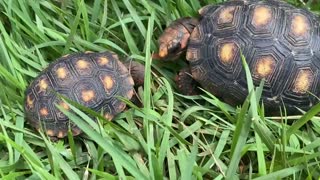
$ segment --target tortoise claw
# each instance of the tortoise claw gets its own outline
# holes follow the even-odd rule
[[[184,68],[179,71],[178,75],[176,75],[175,80],[177,87],[179,91],[180,92],[185,95],[198,95],[200,94],[200,90],[197,88],[200,86],[197,81],[194,80],[191,74],[190,68]]]

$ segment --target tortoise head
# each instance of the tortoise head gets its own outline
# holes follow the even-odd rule
[[[153,57],[156,59],[161,59],[166,60],[171,59],[177,59],[187,48],[189,38],[195,26],[199,23],[197,18],[192,18],[186,17],[188,18],[177,19],[179,20],[174,21],[165,29],[164,33],[160,36],[159,41],[159,50],[158,54],[154,54]]]

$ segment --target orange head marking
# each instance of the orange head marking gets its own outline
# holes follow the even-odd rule
[[[186,50],[190,36],[190,35],[194,28],[198,23],[197,19],[185,18],[183,19],[179,19],[173,22],[165,29],[164,33],[160,36],[159,41],[159,51],[157,55],[154,55],[155,58],[164,59],[176,59],[180,54]]]

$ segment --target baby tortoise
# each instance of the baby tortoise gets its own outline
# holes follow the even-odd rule
[[[70,54],[62,57],[58,59],[39,74],[26,90],[25,111],[26,117],[30,124],[37,129],[43,128],[47,135],[53,138],[62,138],[66,136],[70,126],[73,135],[81,134],[81,130],[62,113],[55,105],[59,105],[66,110],[70,110],[70,107],[62,100],[58,94],[62,95],[73,101],[85,106],[96,111],[103,111],[105,119],[111,120],[117,114],[125,109],[126,104],[116,97],[120,96],[129,99],[133,98],[135,81],[138,86],[143,85],[144,73],[144,68],[141,64],[134,62],[123,64],[115,53],[109,51],[101,53],[95,53],[91,52]]]
[[[274,0],[261,1],[257,0],[237,1],[226,2],[216,5],[208,5],[199,10],[200,18],[183,18],[175,21],[167,27],[159,39],[159,53],[154,56],[160,59],[175,59],[186,50],[186,57],[190,66],[189,70],[184,69],[178,74],[177,83],[183,94],[196,94],[195,82],[190,79],[191,77],[205,89],[230,104],[237,105],[242,104],[248,94],[247,83],[244,69],[242,65],[240,54],[243,54],[250,68],[255,85],[259,84],[261,80],[266,79],[262,97],[266,110],[278,111],[280,106],[285,106],[288,113],[297,113],[296,106],[306,111],[318,101],[316,97],[320,95],[320,26],[318,18],[307,10],[296,8],[285,2]]]

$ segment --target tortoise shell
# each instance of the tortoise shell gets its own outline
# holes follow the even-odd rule
[[[262,97],[266,109],[278,109],[285,104],[287,111],[296,111],[296,107],[303,109],[309,109],[317,100],[316,96],[320,95],[319,87],[320,83],[319,79],[320,61],[320,33],[319,22],[314,14],[306,10],[296,8],[284,2],[278,1],[255,1],[232,1],[216,5],[211,5],[203,7],[199,12],[201,16],[199,23],[195,28],[191,34],[186,55],[191,67],[192,76],[207,90],[230,104],[238,104],[242,103],[248,94],[246,77],[239,54],[243,54],[250,68],[255,85],[257,85],[265,78],[265,84]]]
[[[55,106],[59,105],[65,109],[70,111],[70,107],[62,100],[58,94],[62,95],[73,101],[85,106],[96,111],[103,111],[105,118],[111,120],[113,116],[125,109],[126,104],[116,97],[119,96],[129,99],[133,96],[133,90],[134,82],[126,67],[120,62],[117,55],[111,52],[95,53],[88,52],[86,53],[77,53],[65,56],[58,59],[47,68],[39,74],[26,90],[25,113],[30,125],[38,129],[43,128],[48,136],[62,138],[66,136],[69,126],[71,128],[73,135],[81,134],[81,130],[73,123]]]

